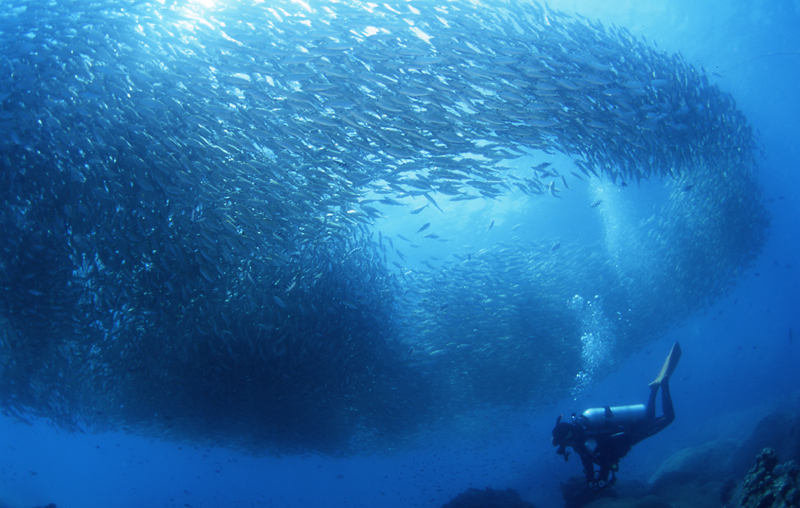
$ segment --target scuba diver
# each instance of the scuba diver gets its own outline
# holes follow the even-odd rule
[[[580,415],[572,414],[571,422],[563,421],[560,415],[552,432],[552,445],[558,447],[557,452],[567,461],[570,453],[565,449],[570,446],[581,458],[587,483],[595,490],[600,490],[615,483],[619,460],[626,456],[632,446],[664,429],[674,420],[675,416],[668,383],[681,355],[680,345],[676,342],[673,346],[657,378],[649,385],[650,393],[647,405],[642,404],[617,407],[592,408],[585,411]],[[662,392],[662,416],[655,417],[655,409],[656,397],[659,387]],[[594,464],[599,465],[599,471],[594,471]]]

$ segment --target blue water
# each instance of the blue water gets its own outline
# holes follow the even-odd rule
[[[561,506],[559,483],[581,471],[576,458],[565,464],[548,443],[556,415],[596,406],[644,402],[647,384],[656,374],[673,341],[680,340],[684,356],[671,384],[677,419],[668,429],[638,445],[620,465],[620,477],[646,481],[664,459],[682,448],[720,437],[742,438],[774,402],[797,390],[800,380],[800,181],[800,94],[800,2],[721,1],[705,2],[663,0],[656,2],[634,2],[576,1],[548,2],[551,7],[623,27],[670,52],[678,51],[692,64],[704,67],[721,89],[731,93],[761,137],[766,155],[761,161],[760,177],[772,222],[769,240],[755,266],[745,273],[735,291],[624,361],[617,371],[577,396],[525,414],[515,430],[501,440],[484,438],[479,428],[466,440],[453,441],[441,436],[424,448],[384,456],[339,458],[300,456],[258,459],[224,449],[197,448],[117,433],[94,435],[66,433],[37,420],[31,426],[0,417],[0,500],[15,508],[56,504],[60,508],[170,506],[213,507],[254,506],[295,507],[438,507],[470,487],[512,488],[539,507]],[[491,204],[495,229],[516,218],[511,208]],[[544,209],[551,231],[541,231],[544,236],[555,236],[565,215]],[[450,235],[468,234],[454,225]],[[391,216],[382,227],[392,230]]]

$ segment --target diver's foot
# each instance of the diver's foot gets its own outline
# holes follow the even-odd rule
[[[669,379],[677,365],[681,355],[681,349],[677,341],[673,346],[658,376],[649,386],[652,388],[658,388],[661,384],[663,382]]]

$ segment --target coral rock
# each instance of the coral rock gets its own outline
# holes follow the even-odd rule
[[[766,448],[757,456],[756,463],[745,478],[741,508],[795,508],[800,507],[800,487],[798,487],[798,477],[800,473],[800,468],[793,460],[778,466],[778,456],[774,450]]]

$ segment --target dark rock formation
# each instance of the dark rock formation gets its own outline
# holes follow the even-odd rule
[[[612,499],[614,498],[603,498],[593,502],[586,507],[588,508],[673,508],[673,505],[662,499],[656,496],[650,495],[641,497],[627,498]]]
[[[666,460],[662,464],[649,480],[650,484],[655,484],[663,476],[670,473],[681,473],[691,476],[696,479],[711,480],[724,479],[726,475],[724,468],[730,461],[739,444],[736,439],[719,439],[698,446],[685,448],[676,452]],[[739,477],[745,475],[743,471]]]
[[[721,502],[723,486],[727,480],[708,474],[694,474],[688,471],[679,470],[666,473],[662,475],[653,483],[648,491],[649,494],[675,507],[710,508],[719,508],[725,503]]]
[[[724,504],[729,503],[733,497],[737,484],[736,480],[731,477],[724,478],[725,479],[720,487],[720,501]]]
[[[564,483],[561,484],[562,495],[565,502],[565,508],[580,508],[598,499],[607,498],[617,498],[618,494],[612,489],[594,490],[587,484],[584,476],[577,475],[570,478]]]
[[[800,475],[800,468],[793,460],[778,466],[778,457],[774,449],[765,449],[758,455],[755,465],[745,478],[741,503],[741,508],[795,508],[800,507],[800,489],[798,485],[798,475]]]
[[[740,478],[746,473],[752,465],[752,458],[765,448],[776,450],[784,461],[794,460],[800,464],[800,409],[800,394],[795,394],[783,403],[780,408],[764,417],[758,424],[751,435],[741,443],[731,459],[729,469],[732,476]]]
[[[523,501],[515,490],[511,489],[501,490],[496,490],[489,487],[483,490],[471,488],[456,497],[446,504],[441,508],[536,508],[533,504]]]

